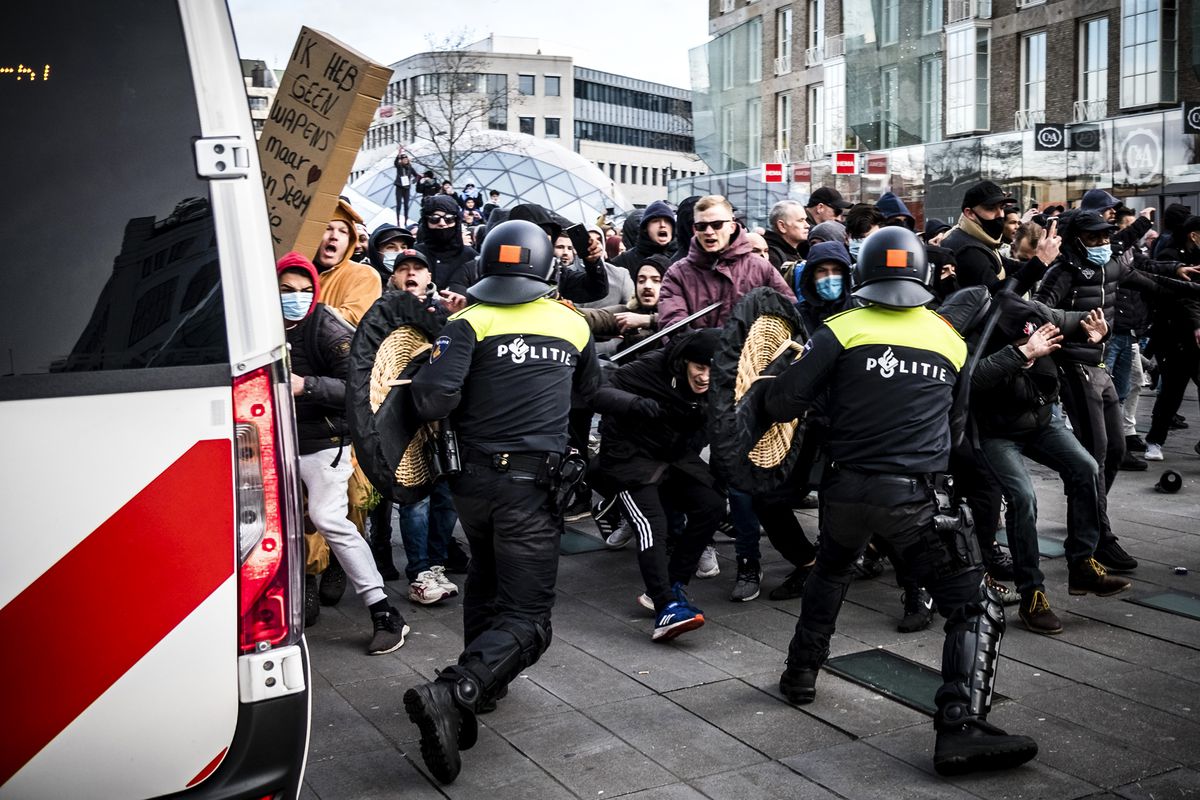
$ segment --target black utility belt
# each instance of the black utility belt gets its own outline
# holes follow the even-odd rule
[[[917,480],[924,482],[932,482],[944,473],[911,473],[879,470],[862,467],[857,465],[834,462],[830,462],[829,469],[838,472],[851,472],[865,475],[885,477],[894,477]]]
[[[498,472],[522,472],[536,475],[550,471],[556,471],[563,457],[561,454],[544,452],[508,452],[486,453],[478,450],[468,449],[465,456],[466,463],[490,468]]]

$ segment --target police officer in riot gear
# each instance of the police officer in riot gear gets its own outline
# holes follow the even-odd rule
[[[441,671],[436,681],[409,689],[403,698],[409,718],[420,728],[422,757],[433,775],[447,784],[455,779],[461,767],[460,752],[474,745],[477,713],[491,710],[516,675],[536,662],[551,642],[551,618],[562,522],[560,505],[568,470],[581,466],[568,456],[568,416],[573,388],[592,401],[600,390],[599,368],[587,322],[577,311],[546,297],[553,289],[554,256],[550,239],[537,225],[520,219],[499,223],[485,238],[480,256],[481,279],[467,290],[473,304],[451,317],[410,387],[419,416],[430,421],[449,419],[457,435],[462,471],[449,479],[455,505],[472,550],[463,603],[465,647],[455,665]]]
[[[820,490],[820,544],[815,568],[806,583],[801,613],[780,682],[781,693],[792,703],[805,704],[815,700],[817,671],[828,656],[837,616],[851,579],[853,565],[873,534],[887,539],[918,583],[928,588],[946,621],[942,668],[943,684],[937,693],[935,769],[943,775],[1012,767],[1035,757],[1038,745],[1029,737],[1009,735],[986,722],[1005,622],[1000,597],[982,581],[984,573],[966,505],[950,506],[947,470],[952,442],[951,414],[959,373],[968,354],[963,340],[948,322],[923,306],[932,300],[930,267],[920,241],[907,229],[888,226],[866,238],[853,271],[854,295],[868,305],[830,317],[813,335],[802,354],[774,379],[758,381],[756,407],[772,422],[798,418],[824,392],[829,391],[829,449],[832,462]]]

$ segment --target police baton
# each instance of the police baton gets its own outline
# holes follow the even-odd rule
[[[608,360],[615,362],[624,358],[667,336],[678,329],[721,306],[721,302],[715,302],[673,324],[649,337],[626,349],[611,355]]]

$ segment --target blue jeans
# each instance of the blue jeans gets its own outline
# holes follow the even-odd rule
[[[758,562],[761,557],[759,543],[761,534],[760,522],[753,509],[753,500],[752,495],[730,487],[728,494],[731,521],[735,532],[735,555],[739,558]]]
[[[1120,402],[1124,403],[1130,392],[1134,337],[1130,334],[1114,334],[1108,342],[1105,355],[1105,364],[1116,389]]]
[[[1024,597],[1033,590],[1044,588],[1044,577],[1040,570],[1037,536],[1037,500],[1032,481],[1023,461],[1024,456],[1057,471],[1062,479],[1067,494],[1073,501],[1068,506],[1067,537],[1065,545],[1067,562],[1073,564],[1092,556],[1100,537],[1099,503],[1103,487],[1101,473],[1095,460],[1058,418],[1051,418],[1050,422],[1036,431],[1017,440],[1002,438],[983,438],[981,447],[1008,501],[1009,548],[1012,554],[1017,591]]]
[[[419,573],[427,570],[432,566],[444,566],[447,558],[447,547],[458,519],[449,487],[445,481],[436,481],[429,497],[413,504],[397,506],[400,529],[407,562],[405,570],[409,582],[415,581]]]

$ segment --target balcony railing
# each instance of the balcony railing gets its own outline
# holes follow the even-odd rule
[[[774,161],[778,163],[788,164],[791,163],[791,155],[790,148],[784,148],[774,150]]]
[[[826,59],[840,57],[845,55],[845,43],[844,34],[836,34],[838,35],[827,36],[825,40],[824,55]]]
[[[1040,124],[1045,122],[1045,109],[1021,109],[1016,112],[1015,117],[1015,130],[1029,130],[1033,128],[1035,124]]]
[[[719,9],[721,13],[729,13],[735,10],[735,0],[721,0]]]
[[[774,70],[776,76],[786,75],[790,73],[792,69],[791,64],[791,54],[775,57]]]
[[[823,60],[824,53],[822,47],[813,47],[805,50],[805,63],[806,67],[811,67],[820,64]]]
[[[1095,100],[1078,100],[1073,103],[1073,122],[1078,123],[1104,119],[1107,115],[1107,103],[1106,99],[1097,99]]]
[[[804,153],[804,160],[809,161],[816,161],[824,158],[825,152],[822,146],[816,143],[805,144]]]
[[[971,19],[990,19],[992,15],[992,5],[991,0],[950,0],[948,7],[947,23],[950,24]]]

